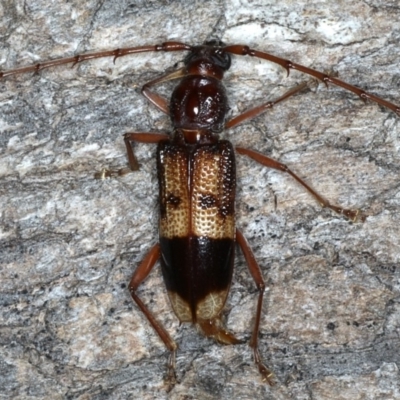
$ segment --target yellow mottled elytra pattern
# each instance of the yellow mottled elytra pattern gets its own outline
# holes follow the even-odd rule
[[[186,153],[175,149],[175,151],[162,153],[161,160],[164,170],[163,179],[160,183],[161,194],[160,199],[165,208],[165,213],[162,213],[160,220],[160,234],[166,238],[183,237],[189,235],[189,221],[190,207],[188,185],[188,163]]]
[[[169,291],[168,294],[171,304],[175,314],[181,322],[192,322],[192,314],[191,309],[188,303],[183,299],[175,292]]]
[[[198,321],[211,320],[215,318],[219,315],[222,310],[226,300],[228,292],[227,290],[223,290],[218,292],[213,292],[207,295],[203,300],[199,301],[196,307],[196,320]],[[184,300],[175,292],[169,292],[168,294],[174,311],[176,315],[181,322],[192,322],[193,320],[191,310],[189,304]]]
[[[167,144],[159,153],[160,199],[161,204],[160,227],[160,235],[166,238],[183,237],[190,235],[215,239],[234,238],[235,230],[234,207],[235,181],[233,149],[223,141],[216,145],[202,146],[192,154],[183,146]]]
[[[192,230],[193,234],[200,237],[205,236],[212,239],[234,238],[235,226],[234,214],[230,213],[223,215],[221,210],[225,202],[230,202],[230,190],[224,183],[225,176],[223,175],[226,170],[225,165],[227,161],[223,154],[204,151],[201,148],[194,160],[191,214]]]
[[[206,296],[204,300],[198,302],[196,309],[196,315],[198,320],[210,320],[214,318],[219,315],[222,310],[226,300],[228,292],[227,290],[223,290],[218,292],[212,292]]]

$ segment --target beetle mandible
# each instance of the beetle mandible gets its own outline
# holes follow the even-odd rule
[[[228,141],[218,139],[218,133],[253,118],[308,87],[308,83],[300,84],[273,101],[267,102],[226,121],[228,109],[228,100],[222,81],[224,73],[231,67],[231,55],[246,55],[267,60],[280,65],[289,73],[293,68],[321,81],[326,85],[334,84],[354,93],[364,100],[371,100],[391,110],[400,116],[400,107],[332,76],[261,51],[254,50],[244,45],[226,45],[216,39],[197,46],[171,41],[157,45],[133,47],[99,52],[52,60],[26,67],[0,72],[0,78],[27,72],[38,72],[46,68],[69,63],[74,65],[87,60],[103,57],[117,58],[130,54],[145,52],[157,52],[188,51],[183,67],[144,84],[142,94],[160,110],[170,116],[173,126],[173,134],[136,132],[124,134],[124,140],[127,149],[130,171],[138,170],[138,164],[133,149],[134,142],[157,144],[157,165],[159,185],[159,242],[153,246],[135,271],[129,285],[130,294],[170,352],[168,367],[168,382],[172,385],[176,382],[175,361],[177,345],[137,295],[137,290],[159,260],[172,308],[180,321],[194,323],[202,333],[223,344],[236,344],[242,342],[224,327],[221,317],[232,279],[235,244],[239,245],[244,255],[247,265],[259,292],[254,325],[250,342],[255,362],[263,379],[272,385],[274,381],[272,371],[263,364],[258,348],[258,336],[265,286],[261,271],[245,238],[235,225],[235,151],[250,158],[263,165],[289,174],[309,192],[320,204],[354,221],[363,221],[366,216],[357,210],[346,209],[332,204],[314,190],[285,165],[258,152],[242,147],[235,147]],[[179,80],[169,101],[152,90],[152,86],[171,80]],[[95,178],[102,178],[125,174],[127,169],[115,171],[104,169]]]

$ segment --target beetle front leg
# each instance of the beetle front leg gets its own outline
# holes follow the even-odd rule
[[[94,174],[96,179],[102,179],[117,176],[122,176],[139,169],[139,165],[134,153],[133,148],[135,142],[146,143],[157,143],[170,137],[168,135],[160,133],[149,133],[133,132],[124,134],[124,140],[127,151],[129,163],[129,168],[123,168],[115,170],[104,169],[98,173]],[[155,85],[175,79],[183,78],[186,74],[184,67],[171,73],[166,74],[147,83],[142,88],[142,94],[154,105],[161,111],[169,115],[169,109],[168,100],[159,95],[150,89]]]
[[[263,113],[277,104],[287,99],[301,91],[305,89],[310,87],[312,83],[311,81],[307,82],[304,82],[300,84],[288,91],[278,98],[272,101],[269,101],[258,106],[250,109],[238,115],[230,120],[226,122],[225,127],[226,129],[234,127]]]
[[[168,100],[149,89],[157,84],[169,81],[175,79],[180,79],[186,76],[186,72],[184,68],[180,69],[172,72],[173,73],[168,73],[157,78],[151,81],[146,83],[142,88],[142,94],[156,107],[161,111],[168,115],[170,114],[169,108],[169,104]]]
[[[145,280],[152,270],[155,264],[160,257],[160,246],[158,242],[157,244],[153,246],[135,271],[132,277],[129,285],[129,289],[131,296],[157,333],[164,344],[171,353],[168,362],[168,373],[167,382],[169,386],[173,386],[176,382],[175,363],[175,358],[177,346],[175,342],[164,328],[158,322],[139,297],[137,296],[136,291],[140,284]]]
[[[249,345],[253,349],[254,357],[254,361],[263,377],[263,381],[267,381],[269,385],[274,386],[273,372],[266,367],[263,363],[258,348],[258,338],[261,315],[262,309],[263,297],[265,289],[265,285],[261,270],[247,241],[241,232],[236,228],[236,239],[244,255],[249,271],[253,278],[259,291],[259,295],[257,305],[255,322],[251,339]]]
[[[139,169],[139,164],[136,157],[134,153],[134,142],[145,143],[157,143],[170,137],[166,134],[160,133],[142,133],[136,132],[134,133],[128,133],[124,134],[124,141],[126,146],[128,157],[129,164],[129,168],[122,168],[115,170],[104,169],[94,175],[96,179],[103,179],[118,176],[122,176]]]

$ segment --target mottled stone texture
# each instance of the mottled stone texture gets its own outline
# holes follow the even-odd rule
[[[130,298],[126,287],[133,270],[157,238],[157,186],[153,145],[139,145],[136,150],[142,169],[123,178],[95,181],[92,174],[106,166],[122,167],[126,162],[122,133],[129,131],[169,131],[169,120],[140,96],[140,86],[182,60],[183,54],[148,54],[96,61],[12,78],[0,82],[0,302],[0,399],[391,399],[400,398],[399,362],[400,298],[399,243],[400,207],[400,118],[374,104],[365,104],[350,93],[321,85],[317,90],[298,96],[250,122],[223,134],[225,138],[281,159],[335,204],[366,210],[369,216],[364,224],[352,224],[320,206],[288,176],[264,168],[243,157],[238,157],[238,222],[260,262],[267,285],[259,348],[278,379],[275,389],[261,383],[247,345],[222,347],[198,335],[189,325],[180,327],[170,309],[158,267],[138,292],[180,345],[176,366],[180,383],[168,395],[163,384],[167,352]],[[0,7],[0,64],[3,69],[76,53],[178,39],[194,44],[219,35],[227,43],[243,42],[338,76],[400,104],[400,11],[397,1],[204,1],[88,1],[2,0]],[[226,80],[232,115],[277,96],[307,78],[295,72],[287,79],[285,71],[264,61],[236,57]],[[242,257],[238,255],[226,317],[228,328],[248,341],[257,293]],[[172,87],[166,84],[159,91],[167,96]]]

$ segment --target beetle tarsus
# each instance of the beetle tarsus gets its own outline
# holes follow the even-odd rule
[[[354,210],[350,209],[345,209],[340,207],[334,206],[328,203],[326,204],[322,204],[323,207],[328,207],[337,213],[344,216],[354,223],[359,222],[365,222],[367,215],[366,215],[359,210],[358,209]]]
[[[97,179],[102,180],[108,178],[110,178],[112,175],[111,171],[107,169],[104,168],[100,171],[95,173],[94,178]]]
[[[176,363],[176,351],[172,351],[169,357],[167,368],[167,375],[165,378],[165,383],[167,387],[167,392],[171,391],[173,388],[178,382],[176,375],[176,371],[175,367]]]
[[[104,168],[100,171],[96,173],[95,172],[94,178],[100,180],[108,179],[109,178],[113,178],[121,176],[124,176],[132,172],[133,172],[131,168],[126,167],[114,170],[112,170]]]
[[[270,386],[274,386],[276,384],[275,380],[275,376],[272,371],[267,368],[264,364],[260,363],[258,364],[257,364],[259,371],[262,376],[262,378],[263,382],[267,382]]]
[[[257,366],[259,371],[262,376],[262,378],[263,382],[267,382],[270,386],[274,386],[276,382],[275,381],[275,376],[273,372],[263,364],[261,357],[257,348],[255,349],[254,350],[254,361]]]

